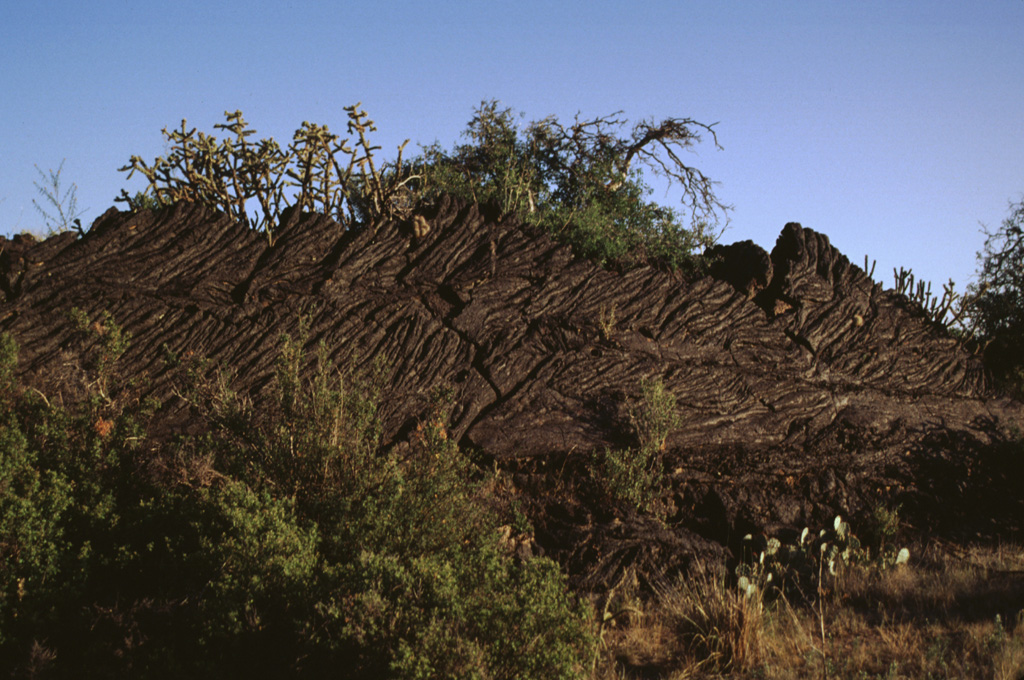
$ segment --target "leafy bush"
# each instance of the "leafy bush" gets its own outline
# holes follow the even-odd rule
[[[125,197],[125,194],[120,198],[125,199],[133,213],[145,210],[155,211],[173,205],[170,203],[164,203],[156,196],[142,191],[138,191],[132,196]]]
[[[1019,396],[1024,395],[1024,200],[1011,206],[1011,213],[996,231],[988,233],[983,252],[979,253],[980,267],[977,284],[971,284],[971,316],[977,332],[987,345],[985,352],[986,364],[998,382]]]
[[[299,525],[314,524],[320,537],[316,589],[304,663],[310,668],[328,668],[342,655],[355,659],[351,672],[354,677],[578,677],[593,646],[587,611],[570,597],[555,564],[543,559],[515,562],[500,549],[498,521],[481,502],[476,470],[444,431],[447,409],[442,390],[406,455],[383,454],[378,447],[379,427],[375,415],[380,376],[329,372],[322,352],[314,363],[320,365],[311,383],[302,382],[303,356],[297,342],[285,338],[278,379],[279,397],[276,408],[250,412],[215,431],[211,446],[219,465],[252,487],[293,495]]]
[[[139,513],[146,510],[139,493],[146,482],[136,477],[140,442],[139,423],[150,414],[151,405],[138,403],[128,412],[106,398],[87,399],[73,408],[56,407],[37,391],[23,391],[14,378],[17,346],[8,334],[0,337],[1,357],[0,446],[5,454],[0,458],[0,599],[0,663],[13,669],[26,653],[45,660],[53,655],[40,642],[66,649],[70,665],[95,624],[94,614],[106,605],[105,596],[125,586],[136,551],[129,532]]]
[[[151,406],[127,398],[110,363],[123,349],[125,337],[108,316],[94,322],[77,313],[78,325],[98,333],[98,345],[84,344],[91,372],[106,372],[107,381],[89,380],[92,396],[66,408],[54,406],[36,392],[21,390],[15,378],[16,346],[9,336],[0,336],[0,552],[0,665],[27,673],[48,670],[60,675],[153,676],[325,675],[343,667],[348,677],[581,678],[595,651],[590,611],[570,594],[556,565],[545,559],[514,560],[500,541],[499,518],[489,509],[479,473],[446,434],[446,392],[441,390],[408,452],[382,452],[376,415],[381,373],[331,370],[323,352],[310,361],[297,341],[283,341],[276,400],[262,409],[226,389],[227,380],[204,384],[199,370],[192,371],[193,389],[182,391],[192,402],[201,434],[164,447],[143,446]]]
[[[0,583],[4,587],[0,591],[0,649],[17,637],[17,629],[35,608],[46,608],[57,589],[63,555],[67,548],[62,519],[72,502],[70,480],[54,471],[40,469],[37,452],[31,449],[27,440],[15,423],[0,427],[0,449],[4,452],[0,459]]]
[[[607,449],[599,468],[600,482],[610,496],[618,501],[638,510],[645,511],[651,507],[663,475],[660,469],[655,467],[658,461],[653,452],[645,449]]]
[[[650,509],[664,480],[661,456],[668,436],[679,424],[675,396],[666,389],[662,380],[657,379],[641,381],[641,402],[629,406],[630,419],[638,445],[637,449],[607,450],[598,471],[598,481],[613,498],[641,511]]]
[[[660,262],[676,269],[697,267],[699,251],[715,242],[714,231],[728,208],[714,195],[713,182],[697,169],[683,163],[678,153],[701,141],[700,132],[711,134],[717,144],[714,128],[690,119],[671,118],[658,123],[642,120],[623,135],[627,123],[616,114],[562,125],[554,116],[518,128],[514,112],[491,101],[480,104],[464,133],[469,142],[446,152],[436,144],[426,148],[416,163],[419,180],[412,183],[424,198],[447,192],[482,203],[494,203],[504,214],[517,213],[573,245],[580,254],[606,264],[626,267],[645,262]],[[651,192],[637,163],[682,189],[682,207],[690,213],[690,227],[685,227],[678,212],[647,199]]]
[[[664,451],[668,435],[681,424],[676,408],[676,398],[666,387],[660,378],[642,380],[641,385],[641,402],[630,406],[629,414],[640,448],[659,453]]]
[[[444,554],[424,555],[411,558],[393,553],[361,553],[358,562],[347,570],[349,598],[328,610],[342,624],[340,637],[358,640],[367,677],[433,678],[438,677],[569,678],[582,676],[593,644],[586,610],[565,597],[564,583],[555,564],[541,558],[518,564],[502,554],[496,546],[490,544]]]
[[[214,577],[206,584],[206,592],[200,604],[212,636],[210,644],[219,644],[218,637],[229,640],[246,632],[253,632],[291,620],[299,620],[309,612],[294,611],[295,605],[303,602],[306,585],[311,581],[319,561],[317,550],[319,539],[316,524],[301,523],[296,515],[294,497],[275,498],[266,491],[256,492],[242,482],[227,480],[223,483],[199,491],[198,505],[204,512],[193,519],[198,539],[198,554],[209,563],[205,566]]]

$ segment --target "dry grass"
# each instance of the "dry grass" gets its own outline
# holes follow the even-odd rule
[[[605,653],[596,675],[599,680],[709,678],[846,678],[895,680],[901,678],[996,678],[1002,680],[1024,680],[1024,548],[1007,545],[994,547],[931,547],[915,551],[920,555],[911,565],[881,570],[876,567],[850,568],[831,584],[824,599],[825,642],[824,659],[821,648],[819,611],[816,606],[796,606],[781,598],[769,601],[741,596],[723,573],[701,572],[679,583],[645,605],[619,595],[619,602],[631,601],[631,614],[612,619],[622,624],[605,630]]]
[[[774,652],[767,647],[771,639],[770,615],[760,594],[744,596],[731,585],[724,571],[700,571],[660,593],[655,603],[643,607],[630,592],[620,593],[610,609],[612,625],[605,631],[606,656],[599,678],[637,678],[660,677],[677,679],[741,672],[754,668]],[[792,636],[779,636],[778,640],[791,640]]]

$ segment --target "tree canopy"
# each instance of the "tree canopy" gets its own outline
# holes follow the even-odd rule
[[[630,125],[619,113],[588,119],[577,117],[568,125],[551,116],[519,126],[517,113],[493,100],[480,103],[463,134],[466,141],[447,152],[436,144],[425,148],[419,162],[422,179],[418,186],[426,193],[454,193],[482,203],[496,204],[503,213],[520,213],[528,222],[543,227],[571,243],[583,255],[618,267],[653,261],[673,267],[693,267],[700,252],[715,241],[730,208],[715,195],[715,183],[700,170],[684,162],[682,155],[708,134],[718,148],[714,124],[704,124],[689,118],[669,118],[661,121],[645,120]],[[681,189],[681,211],[653,202],[644,170]]]
[[[977,334],[986,342],[985,359],[996,380],[1017,394],[1024,392],[1024,200],[1010,206],[1010,214],[995,231],[986,231],[987,238],[979,259],[978,282],[972,285],[970,291],[973,323]]]

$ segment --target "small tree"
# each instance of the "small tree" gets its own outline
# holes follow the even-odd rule
[[[986,364],[997,381],[1019,395],[1024,393],[1024,199],[1016,204],[1011,204],[1011,213],[995,232],[986,231],[987,238],[982,252],[978,254],[980,265],[977,283],[971,285],[969,292],[972,308],[972,321],[979,336],[987,343],[985,353]]]
[[[446,153],[436,144],[424,150],[421,189],[425,194],[451,192],[479,202],[492,202],[505,213],[522,213],[528,222],[544,227],[573,246],[582,254],[607,263],[628,265],[654,260],[676,267],[693,264],[691,255],[716,241],[716,230],[729,208],[714,194],[714,183],[699,170],[684,163],[680,154],[701,141],[701,134],[710,134],[717,148],[715,127],[686,118],[644,121],[631,125],[617,113],[564,125],[553,116],[518,127],[514,112],[492,100],[479,105],[463,136],[469,140]],[[689,227],[676,210],[649,200],[650,187],[644,182],[644,169],[681,188],[683,210],[689,213]]]

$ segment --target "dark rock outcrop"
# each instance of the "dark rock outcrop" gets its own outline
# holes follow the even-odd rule
[[[574,257],[570,249],[471,205],[445,200],[411,226],[394,222],[351,232],[322,216],[304,215],[289,221],[271,248],[264,237],[198,206],[181,205],[161,212],[105,213],[82,239],[64,235],[36,243],[20,239],[0,242],[0,330],[11,332],[21,346],[23,379],[47,393],[74,393],[65,366],[73,330],[67,314],[75,306],[94,316],[106,310],[133,335],[123,362],[127,373],[148,378],[151,392],[165,401],[165,422],[180,422],[186,407],[172,396],[161,349],[204,356],[235,373],[234,387],[259,398],[271,385],[281,333],[297,334],[300,316],[308,318],[309,344],[324,343],[337,364],[383,355],[388,360],[390,381],[381,411],[387,446],[404,446],[435,385],[450,383],[458,394],[449,430],[461,443],[510,472],[536,526],[539,548],[562,562],[579,585],[600,589],[630,564],[652,581],[665,578],[697,558],[719,558],[747,532],[826,524],[835,513],[856,517],[879,502],[903,504],[905,517],[917,528],[970,536],[1018,531],[1024,519],[1024,496],[1013,482],[1012,428],[1024,425],[1022,405],[988,395],[982,365],[903,297],[883,289],[814,231],[787,224],[770,255],[750,242],[721,248],[712,276],[690,282],[651,267],[614,273]],[[668,437],[665,453],[667,519],[662,523],[610,507],[593,489],[589,471],[605,448],[634,446],[627,405],[639,395],[641,379],[659,376],[676,397],[683,425]]]
[[[710,248],[705,254],[711,261],[710,275],[732,285],[735,289],[749,298],[753,298],[768,286],[772,279],[773,265],[770,255],[762,248],[749,240],[726,245],[717,245]]]

